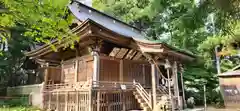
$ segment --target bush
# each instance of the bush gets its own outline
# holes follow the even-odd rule
[[[6,107],[7,106],[8,107],[23,106],[29,106],[28,102],[28,98],[26,97],[18,97],[20,98],[7,99],[0,101],[0,107],[3,106],[1,107],[5,106]]]

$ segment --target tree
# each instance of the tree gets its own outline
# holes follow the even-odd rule
[[[20,1],[16,0],[4,0],[0,2],[2,8],[8,10],[6,11],[1,13],[0,18],[0,25],[1,29],[7,31],[13,28],[19,27],[20,28],[24,28],[25,30],[22,34],[26,37],[30,38],[34,41],[42,43],[50,44],[52,39],[56,39],[60,41],[61,41],[63,37],[67,38],[76,39],[77,37],[72,33],[71,32],[69,27],[72,23],[73,17],[68,11],[67,5],[69,2],[69,0],[57,0],[59,1],[51,0],[24,0]],[[1,36],[2,40],[4,40],[12,36],[6,35],[8,36]]]
[[[103,11],[124,21],[141,28],[143,30],[148,34],[148,39],[153,40],[164,42],[179,48],[192,52],[196,55],[199,56],[199,60],[203,60],[204,57],[204,61],[198,61],[198,63],[193,65],[187,65],[186,70],[184,74],[187,81],[192,83],[186,86],[200,89],[203,87],[198,84],[194,84],[197,82],[194,80],[201,78],[207,80],[208,89],[213,89],[217,87],[217,83],[216,72],[214,69],[214,55],[213,51],[216,44],[211,44],[213,42],[214,43],[215,37],[213,37],[213,32],[214,30],[216,35],[227,35],[231,33],[234,25],[239,14],[239,1],[230,2],[230,0],[197,0],[199,1],[191,0],[130,0],[111,0],[113,1],[105,0],[94,0],[94,6]],[[212,15],[216,16],[213,24],[211,18]],[[207,42],[210,40],[211,42]],[[202,72],[201,74],[198,72]]]
[[[70,0],[8,0],[2,0],[0,3],[0,42],[3,47],[3,43],[7,42],[7,50],[1,50],[0,62],[0,82],[2,86],[12,86],[22,84],[20,79],[26,76],[26,70],[23,69],[23,64],[26,59],[23,53],[25,51],[29,51],[29,48],[35,44],[40,44],[45,43],[51,45],[51,41],[56,38],[60,42],[63,38],[73,42],[78,38],[71,32],[69,27],[72,23],[73,17],[69,12],[67,6]]]

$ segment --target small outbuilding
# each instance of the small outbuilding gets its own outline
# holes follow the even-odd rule
[[[231,70],[224,73],[222,73],[218,75],[219,79],[220,86],[222,95],[223,95],[224,101],[225,106],[229,108],[240,108],[240,78],[240,64],[239,66]]]

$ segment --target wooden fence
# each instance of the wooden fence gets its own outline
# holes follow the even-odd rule
[[[60,111],[89,111],[90,101],[90,92],[88,91],[55,91],[53,92],[44,92],[44,96],[43,104],[44,102],[43,108],[46,109],[50,109]]]
[[[120,90],[110,90],[112,91],[106,90],[83,90],[81,91],[62,91],[44,92],[44,102],[43,100],[44,105],[43,107],[44,109],[48,109],[60,111],[111,111],[119,111],[126,110],[139,109],[140,107],[132,92],[134,90],[124,90],[126,91]]]

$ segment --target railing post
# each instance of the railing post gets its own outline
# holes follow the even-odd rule
[[[49,96],[48,103],[48,109],[51,109],[51,92],[49,92]]]
[[[149,100],[151,107],[152,110],[153,108],[153,102],[152,93],[153,92],[149,91],[149,96],[150,102]]]
[[[133,79],[133,85],[136,85],[135,79]]]

